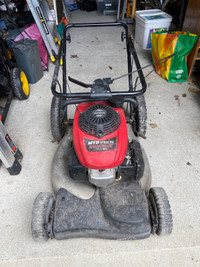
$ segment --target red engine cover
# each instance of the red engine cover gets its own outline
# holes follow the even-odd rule
[[[127,150],[128,138],[126,120],[123,109],[121,108],[112,108],[119,114],[121,121],[119,128],[114,132],[101,138],[94,136],[89,135],[81,130],[78,124],[80,113],[84,112],[87,108],[97,104],[109,105],[107,102],[91,102],[89,103],[83,103],[79,104],[75,112],[74,122],[73,127],[73,139],[75,151],[78,158],[81,164],[87,168],[91,169],[95,169],[102,170],[119,166],[124,160],[125,155]]]

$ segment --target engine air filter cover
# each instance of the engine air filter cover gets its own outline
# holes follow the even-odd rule
[[[97,104],[89,107],[80,115],[78,123],[79,126],[82,131],[89,135],[98,137],[99,138],[109,135],[113,133],[120,127],[121,121],[119,114],[112,108],[110,106],[101,104]]]
[[[126,154],[128,141],[128,136],[127,129],[126,120],[124,112],[122,108],[116,108],[110,107],[106,101],[102,101],[100,102],[96,102],[82,103],[77,106],[75,113],[73,125],[73,142],[75,151],[81,165],[89,169],[101,170],[110,169],[114,168],[120,165],[124,160]]]

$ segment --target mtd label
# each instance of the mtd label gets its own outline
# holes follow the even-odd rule
[[[85,143],[87,151],[103,151],[114,150],[116,147],[116,137],[111,139],[105,140],[90,140],[85,138]]]

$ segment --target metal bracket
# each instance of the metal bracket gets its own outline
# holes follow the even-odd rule
[[[135,179],[138,180],[143,176],[144,168],[144,161],[141,149],[139,142],[132,140],[133,141],[129,142],[129,145],[131,153],[131,159],[132,163],[135,167],[136,168],[136,172]]]
[[[124,39],[126,39],[127,38],[126,33],[122,32],[121,35],[121,40],[123,43]]]
[[[95,98],[97,97],[102,98],[106,97],[111,98],[112,96],[109,84],[113,83],[112,82],[111,78],[104,78],[102,79],[96,79],[93,84],[91,90],[91,98]]]
[[[68,33],[66,36],[66,41],[69,43],[71,43],[71,35]]]

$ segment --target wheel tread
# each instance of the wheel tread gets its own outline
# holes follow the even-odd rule
[[[171,234],[173,226],[172,216],[171,211],[171,209],[167,195],[163,188],[157,187],[150,189],[150,194],[153,196],[156,203],[158,215],[158,228],[156,232],[157,234],[161,236],[163,235],[167,235]]]
[[[24,92],[21,85],[20,77],[21,69],[17,68],[13,68],[10,73],[10,80],[12,89],[16,97],[20,100],[24,100],[28,98],[29,97],[29,93],[27,96]]]
[[[53,96],[51,104],[51,117],[50,122],[51,126],[51,130],[54,142],[55,141],[60,141],[64,135],[65,131],[66,131],[66,127],[64,124],[64,112],[62,109],[61,111],[59,107],[62,103],[63,101],[64,100],[58,97]]]
[[[144,95],[138,95],[137,97],[136,95],[136,100],[138,104],[137,111],[137,115],[136,113],[137,118],[135,119],[137,119],[136,123],[137,131],[143,135],[144,136],[146,135],[147,123],[147,112],[145,99]]]
[[[48,236],[45,230],[45,225],[47,212],[49,201],[53,199],[53,195],[50,193],[46,193],[40,192],[34,202],[33,206],[32,215],[32,219],[31,226],[32,236],[35,241],[43,242],[48,240]]]

